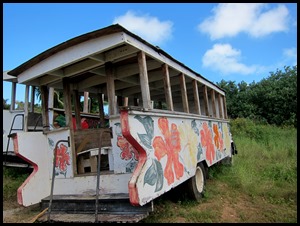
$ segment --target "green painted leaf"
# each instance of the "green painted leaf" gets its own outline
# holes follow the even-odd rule
[[[148,168],[145,174],[144,180],[144,184],[146,184],[146,183],[152,186],[155,185],[157,178],[157,173],[155,164],[152,162],[151,166]]]
[[[196,119],[192,120],[191,125],[194,131],[198,136],[199,134],[199,128],[198,130],[197,125],[195,120]]]
[[[156,192],[161,190],[163,186],[164,177],[163,173],[163,169],[161,163],[155,159],[154,160],[156,168],[157,176],[157,181],[155,191]]]
[[[197,147],[198,148],[197,157],[197,161],[199,161],[201,156],[203,153],[202,148],[200,142]]]
[[[142,134],[138,133],[138,135],[141,141],[147,148],[152,149],[152,145],[151,145],[154,134],[154,124],[152,118],[149,116],[145,116],[143,119],[141,116],[137,115],[134,118],[136,119],[143,124],[144,128],[145,128],[146,134]]]
[[[152,139],[153,138],[148,136],[150,135],[146,134],[139,134],[138,132],[138,135],[141,141],[147,148],[152,149],[152,144],[151,146]]]

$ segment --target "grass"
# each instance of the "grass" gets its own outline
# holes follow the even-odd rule
[[[200,203],[188,199],[185,193],[177,189],[173,189],[169,192],[154,200],[154,211],[148,217],[141,221],[141,223],[170,223],[170,222],[193,223],[297,223],[297,130],[294,128],[281,128],[268,125],[258,124],[246,119],[236,119],[231,122],[231,131],[238,150],[238,154],[234,156],[234,163],[232,166],[222,165],[215,165],[209,169],[209,178],[206,185],[206,192],[204,197]],[[29,174],[23,169],[15,169],[3,168],[3,202],[13,199],[16,203],[16,193],[17,189]]]
[[[17,190],[20,186],[25,180],[29,175],[32,170],[31,169],[23,168],[12,168],[3,166],[3,201],[9,201],[13,199],[16,200],[16,198]]]
[[[238,150],[238,155],[234,156],[234,162],[233,166],[219,165],[214,166],[209,169],[209,179],[207,183],[205,196],[201,203],[189,202],[185,201],[186,205],[182,205],[182,201],[170,201],[168,197],[162,196],[163,201],[154,200],[155,211],[147,218],[142,222],[188,222],[199,223],[222,222],[259,223],[272,223],[276,222],[287,223],[297,223],[297,132],[295,128],[289,127],[281,128],[269,125],[260,124],[246,119],[237,119],[231,121],[231,131]],[[165,206],[174,206],[172,208]]]

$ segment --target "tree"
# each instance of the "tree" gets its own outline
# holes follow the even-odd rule
[[[3,109],[10,109],[10,105],[8,104],[7,103],[8,99],[4,99],[3,97]]]
[[[226,93],[227,105],[229,118],[234,118],[241,117],[255,119],[279,126],[286,125],[293,125],[297,128],[297,66],[292,67],[285,66],[284,71],[278,70],[275,73],[270,71],[270,76],[257,83],[254,82],[248,85],[247,83],[243,81],[236,85],[235,82],[222,80],[217,85],[224,89]]]

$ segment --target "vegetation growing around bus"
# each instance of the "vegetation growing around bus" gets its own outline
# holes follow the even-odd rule
[[[234,162],[232,166],[220,165],[216,165],[209,170],[209,178],[207,183],[205,196],[200,203],[186,199],[183,192],[179,193],[176,189],[169,194],[164,195],[154,200],[154,212],[142,222],[186,222],[195,223],[226,222],[261,223],[266,222],[273,223],[277,222],[288,223],[297,223],[297,146],[296,129],[293,127],[280,127],[264,124],[260,124],[249,119],[242,118],[238,118],[230,121],[231,131],[234,135],[239,154],[234,157]],[[16,193],[18,188],[27,176],[27,172],[21,175],[19,169],[16,173],[14,169],[3,168],[3,206],[5,211],[9,202],[16,204],[11,206],[17,207]],[[34,208],[35,213],[26,212],[31,218],[41,211]],[[21,211],[17,213],[18,217],[25,213]],[[181,197],[177,194],[183,194]]]

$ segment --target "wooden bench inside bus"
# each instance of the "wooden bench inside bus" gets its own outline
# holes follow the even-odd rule
[[[97,165],[98,155],[95,155],[94,151],[95,149],[99,150],[99,142],[101,138],[101,147],[108,149],[107,147],[111,147],[111,130],[108,128],[99,128],[97,129],[92,129],[78,130],[74,131],[75,145],[76,154],[77,158],[77,166],[79,174],[85,173],[89,173],[89,172],[93,173],[97,172]],[[106,151],[105,154],[101,154],[101,161],[100,165],[102,170],[109,170],[109,161],[108,154]]]

